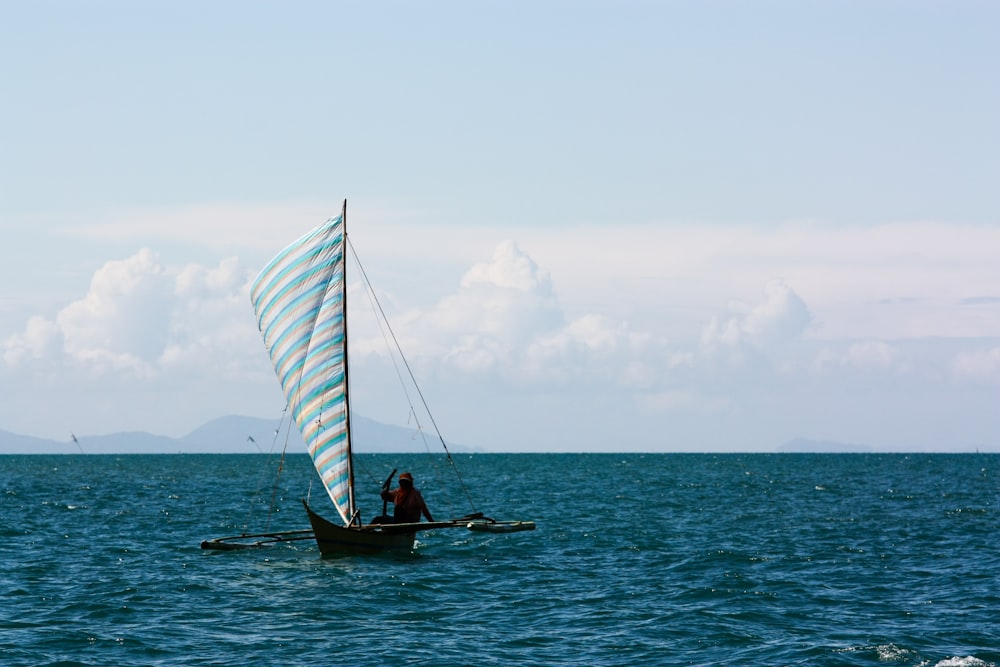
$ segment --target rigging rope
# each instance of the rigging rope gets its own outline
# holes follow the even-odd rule
[[[382,334],[385,339],[385,329],[390,334],[394,347],[407,372],[411,382],[419,397],[422,405],[447,456],[448,461],[473,512],[477,511],[471,496],[432,414],[394,332],[371,284],[350,239],[346,237],[346,243],[362,278],[362,282],[369,299],[378,315],[377,319],[380,330],[384,327]],[[394,355],[392,360],[407,399],[410,404],[410,409],[422,438],[423,432],[418,420],[411,400]],[[429,450],[429,446],[424,438],[425,448]]]
[[[272,491],[271,503],[269,509],[265,526],[265,532],[269,531],[271,519],[275,511],[276,501],[281,473],[282,473],[291,429],[291,419],[287,425],[285,439],[282,449]],[[287,405],[285,410],[287,413]]]
[[[243,530],[245,534],[255,509],[253,498],[260,497],[264,484],[264,478],[266,473],[269,468],[262,468],[255,490],[251,497],[250,507],[243,525]],[[287,448],[288,439],[288,435],[286,430],[286,440],[281,454],[277,476],[274,483],[275,490],[272,494],[272,498],[266,521],[266,526],[270,526],[271,515],[274,510],[275,502],[274,493],[276,493],[278,480],[283,467],[285,452]],[[288,409],[286,405],[279,420],[278,426],[274,431],[271,446],[267,454],[270,455],[274,453],[275,446],[279,438],[281,427]]]

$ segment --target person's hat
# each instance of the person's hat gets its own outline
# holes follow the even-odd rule
[[[404,479],[408,480],[412,482],[413,481],[413,477],[411,473],[409,472],[404,472],[399,475],[399,480],[404,480]]]

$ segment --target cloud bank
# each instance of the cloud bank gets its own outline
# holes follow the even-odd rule
[[[526,240],[501,239],[455,277],[448,290],[433,292],[388,272],[390,286],[383,293],[395,329],[420,378],[451,405],[447,413],[464,443],[501,449],[516,441],[527,447],[593,449],[621,439],[639,448],[672,447],[662,433],[679,433],[691,447],[733,442],[733,432],[746,436],[742,446],[765,447],[798,436],[905,445],[928,419],[942,429],[951,395],[968,397],[951,419],[967,420],[968,438],[995,439],[990,418],[977,412],[980,394],[1000,388],[1000,340],[985,333],[1000,331],[1000,280],[978,244],[963,255],[954,242],[942,243],[932,275],[909,281],[915,241],[897,244],[905,258],[875,273],[880,258],[895,254],[863,244],[848,271],[846,244],[828,229],[796,241],[803,232],[785,229],[762,238],[735,230],[701,230],[690,239],[691,255],[680,253],[678,230],[660,229],[644,234],[631,260],[607,243],[611,259],[598,262],[569,242],[556,253],[549,233],[525,234]],[[135,428],[177,436],[222,413],[270,415],[280,400],[246,297],[253,272],[236,256],[205,264],[170,264],[145,247],[130,256],[106,262],[91,275],[86,291],[50,316],[34,315],[0,340],[0,374],[6,384],[23,388],[2,414],[5,429],[50,436],[63,424],[46,425],[33,407],[46,400],[78,432],[88,425],[95,432]],[[359,376],[383,374],[386,363],[378,333],[361,324],[352,336]],[[876,415],[867,407],[876,402],[897,407]],[[890,230],[860,233],[884,243]],[[491,233],[481,230],[472,237],[483,247]],[[371,416],[390,414],[375,400]],[[939,237],[918,226],[926,244]],[[687,267],[687,283],[675,264]],[[982,243],[994,233],[980,229]],[[871,281],[861,288],[859,271]]]

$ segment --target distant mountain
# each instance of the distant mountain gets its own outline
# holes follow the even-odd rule
[[[80,453],[80,449],[69,440],[69,444],[16,434],[6,431],[0,430],[0,454],[27,453]]]
[[[69,435],[64,442],[21,435],[0,430],[0,454],[80,454],[141,453],[262,453],[279,452],[287,444],[287,451],[296,453],[305,452],[305,446],[296,428],[288,428],[288,422],[242,416],[226,416],[210,421],[180,439],[140,432],[127,432],[93,436],[76,434],[77,442]],[[424,450],[420,434],[413,429],[385,424],[356,415],[352,421],[354,447],[360,452],[383,453],[411,452]],[[438,440],[430,434],[425,434],[432,451],[440,451]],[[449,449],[454,452],[471,452],[471,448],[448,443]]]
[[[782,453],[860,453],[875,452],[874,448],[868,445],[862,444],[852,444],[833,441],[824,441],[812,440],[804,438],[796,438],[785,443],[778,448],[778,451]]]

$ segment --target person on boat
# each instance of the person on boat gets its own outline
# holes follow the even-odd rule
[[[433,522],[434,520],[425,503],[419,490],[414,487],[412,474],[408,472],[401,473],[398,480],[399,486],[393,490],[385,490],[380,493],[383,500],[393,502],[394,506],[393,523],[418,523],[421,519],[421,514],[426,517],[428,521]]]

